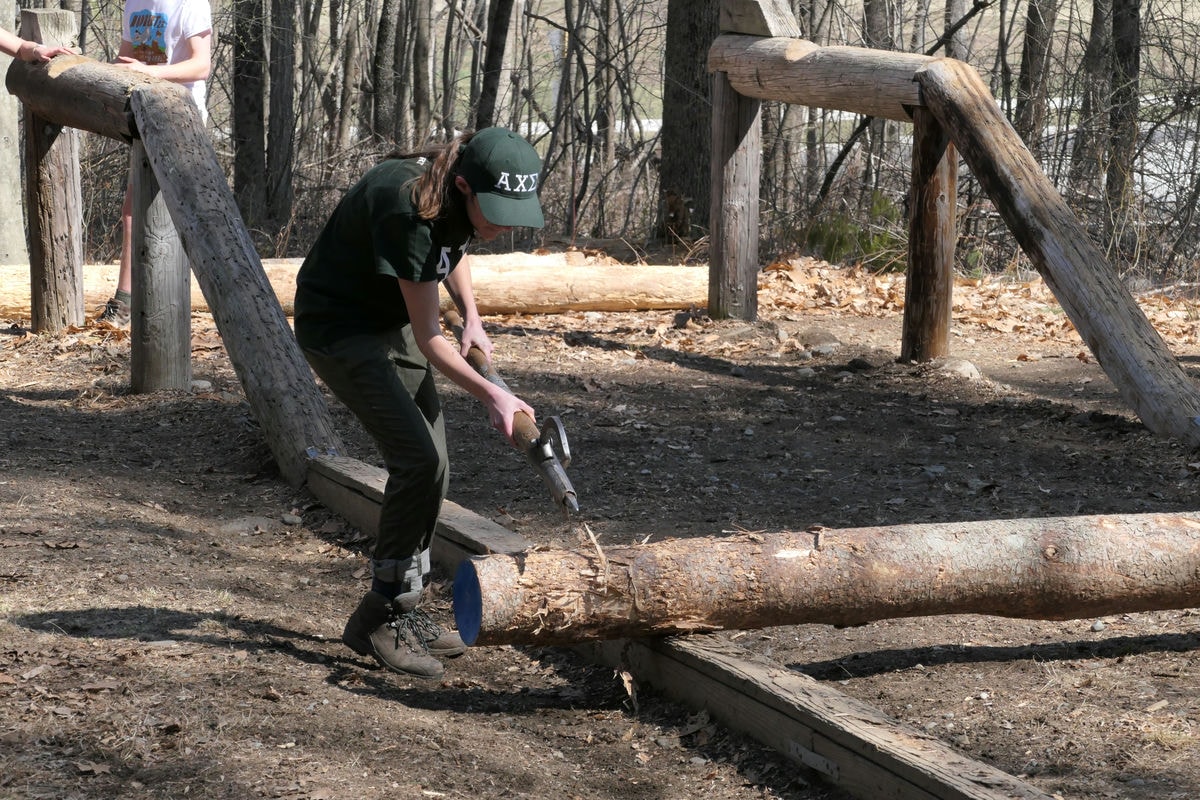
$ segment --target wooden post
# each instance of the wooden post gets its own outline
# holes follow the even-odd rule
[[[757,293],[759,226],[759,195],[762,152],[761,100],[737,92],[721,67],[713,66],[711,50],[709,68],[712,75],[712,140],[708,314],[715,319],[730,318],[752,321],[757,318]],[[720,8],[720,26],[723,33],[748,34],[748,38],[799,37],[799,27],[788,4],[780,0],[722,0]]]
[[[27,174],[26,187],[26,206],[28,215],[31,294],[31,325],[34,332],[54,334],[84,322],[82,271],[82,215],[78,131],[49,122],[26,106],[24,117]],[[75,15],[68,11],[27,10],[22,12],[21,37],[47,44],[67,45],[74,41]],[[53,70],[53,66],[38,68],[44,71]]]
[[[998,107],[990,91],[972,67],[950,58],[931,62],[915,74],[926,105],[952,137],[962,155],[1078,331],[1123,398],[1149,429],[1160,435],[1177,437],[1190,448],[1200,444],[1200,392],[1121,282],[1117,273],[1077,219]]]
[[[949,355],[956,234],[957,153],[945,130],[927,110],[919,107],[913,113],[914,135],[909,250],[909,260],[900,361],[927,361]]]
[[[717,71],[713,76],[712,153],[710,243],[710,264],[708,313],[713,319],[730,318],[752,321],[757,318],[757,290],[759,227],[759,190],[761,166],[761,104],[759,100],[738,94],[731,86],[725,74]]]
[[[149,392],[161,389],[189,389],[191,380],[191,314],[189,266],[141,140],[135,140],[130,146],[130,183],[132,199],[132,222],[131,386],[133,392]]]
[[[476,556],[460,564],[454,580],[454,610],[459,631],[466,643],[555,645],[602,639],[651,637],[719,630],[806,624],[857,625],[884,619],[968,613],[1031,619],[1084,619],[1107,614],[1194,607],[1200,588],[1200,514],[1143,514],[939,523],[673,540],[599,551],[531,550],[521,554]]]

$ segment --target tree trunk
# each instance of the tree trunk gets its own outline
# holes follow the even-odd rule
[[[486,45],[481,88],[475,122],[475,130],[495,125],[496,107],[502,75],[509,29],[515,0],[490,0],[488,13],[487,41]]]
[[[863,0],[863,22],[864,44],[868,49],[889,51],[896,49],[894,33],[895,25],[892,0]],[[887,161],[889,144],[887,120],[880,118],[871,118],[867,125],[867,141],[864,154],[864,174],[861,182],[862,193],[869,198],[872,192],[879,188],[880,178],[879,165]]]
[[[1069,184],[1075,194],[1088,198],[1098,195],[1107,145],[1108,111],[1111,107],[1112,7],[1112,0],[1093,0],[1089,37],[1083,56],[1080,109],[1074,121],[1075,140],[1071,155]]]
[[[1132,185],[1138,141],[1139,78],[1140,74],[1140,0],[1113,0],[1113,55],[1112,106],[1110,116],[1110,157],[1107,170],[1106,190],[1108,207],[1108,220],[1115,253],[1131,250],[1121,240],[1131,212],[1132,200]]]
[[[1014,128],[1036,156],[1040,155],[1045,122],[1050,74],[1050,63],[1051,47],[1058,10],[1058,0],[1029,0],[1022,49],[1021,67],[1018,79]]]
[[[430,68],[432,41],[432,0],[414,0],[414,17],[412,71],[412,97],[413,139],[416,146],[421,147],[428,141],[432,132],[432,117],[433,101]]]
[[[264,68],[266,61],[264,34],[264,0],[234,0],[233,27],[233,106],[232,111],[233,187],[238,206],[248,228],[254,229],[260,226],[267,207],[266,202],[267,182],[262,179],[266,165],[266,128],[264,102],[266,91]]]
[[[378,139],[385,140],[396,130],[396,118],[398,111],[396,106],[395,41],[397,26],[397,16],[403,7],[399,0],[382,0],[372,63],[373,101],[373,132]]]
[[[805,624],[852,626],[885,619],[952,614],[982,614],[1016,618],[1056,620],[1194,607],[1200,591],[1200,514],[1147,514],[927,524],[673,540],[644,545],[580,552],[553,549],[472,557],[459,566],[454,581],[454,612],[459,631],[466,643],[558,645],[601,639],[653,637],[719,630]]]
[[[708,228],[712,177],[710,168],[712,96],[707,61],[707,49],[699,44],[712,42],[718,34],[719,0],[668,0],[666,41],[664,57],[663,119],[660,137],[662,156],[659,180],[662,201],[658,229],[665,230],[668,210],[665,203],[668,193],[674,193],[689,213],[689,228]]]
[[[267,147],[267,209],[271,222],[273,235],[287,228],[291,220],[293,199],[294,138],[296,134],[295,91],[295,52],[296,8],[294,0],[272,0],[271,15],[269,125]]]
[[[961,28],[953,33],[949,33],[956,22],[967,14],[967,0],[945,0],[944,23],[947,34],[944,51],[946,57],[954,58],[970,62],[969,40]]]

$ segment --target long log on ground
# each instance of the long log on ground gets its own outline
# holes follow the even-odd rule
[[[584,265],[568,263],[562,255],[507,254],[503,256],[472,256],[472,272],[480,311],[484,314],[547,314],[580,311],[638,311],[704,308],[708,293],[708,272],[704,267],[669,265]],[[0,316],[27,318],[30,310],[29,270],[27,265],[0,265]],[[89,315],[96,313],[113,294],[117,277],[117,264],[93,264],[83,267],[84,306]],[[263,269],[275,296],[286,314],[292,315],[296,273],[302,259],[264,259]],[[191,288],[192,311],[210,311],[198,282],[193,278]]]
[[[1139,308],[1098,246],[1091,239],[996,104],[991,93],[972,67],[954,59],[935,60],[915,73],[923,101],[941,123],[1080,334],[1125,401],[1155,434],[1177,437],[1190,446],[1200,445],[1200,392]]]
[[[631,638],[812,623],[851,626],[884,619],[968,613],[1031,619],[1075,619],[1118,613],[1188,608],[1200,605],[1200,514],[1146,514],[925,524],[679,540],[589,552],[538,550],[516,555],[485,555],[462,562],[454,578],[454,613],[463,640],[473,644],[564,644],[611,638]]]

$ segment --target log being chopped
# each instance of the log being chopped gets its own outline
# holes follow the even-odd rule
[[[1200,514],[1141,514],[923,524],[685,539],[599,550],[536,549],[522,553],[476,556],[461,562],[454,580],[454,614],[462,639],[472,645],[519,644],[557,645],[604,639],[649,637],[811,623],[850,626],[891,618],[959,614],[977,614],[1041,620],[1084,619],[1108,614],[1188,608],[1200,605]]]

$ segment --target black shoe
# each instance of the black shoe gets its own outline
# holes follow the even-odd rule
[[[124,327],[130,324],[131,316],[130,305],[114,297],[108,301],[96,320],[106,322],[116,327]]]
[[[417,612],[402,614],[386,596],[376,592],[368,592],[348,621],[342,635],[343,643],[359,654],[372,656],[381,666],[398,673],[421,678],[438,678],[445,670],[439,660],[431,655],[423,640],[418,621],[412,618]]]

